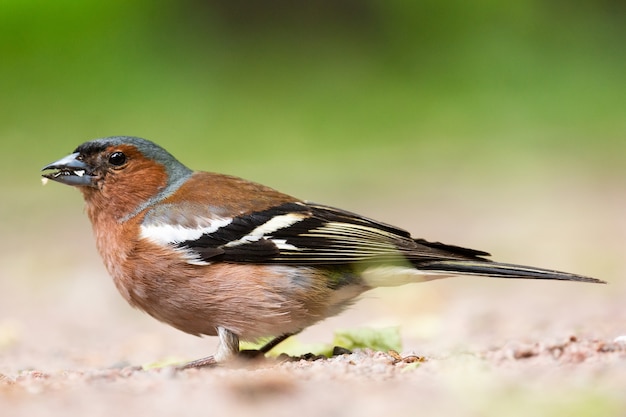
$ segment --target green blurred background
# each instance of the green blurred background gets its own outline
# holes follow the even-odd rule
[[[522,176],[549,161],[589,170],[624,172],[623,156],[626,149],[626,62],[624,4],[617,1],[577,2],[524,0],[515,2],[481,1],[477,2],[325,0],[316,2],[275,0],[259,2],[237,1],[161,0],[139,1],[4,0],[0,4],[1,63],[0,68],[0,135],[5,158],[2,168],[13,174],[10,181],[31,182],[37,168],[91,138],[119,134],[139,135],[159,142],[194,167],[272,178],[313,177],[312,184],[341,175],[352,185],[371,184],[373,171],[386,179],[417,172],[430,172],[431,182],[439,175],[455,175],[460,168],[468,175],[490,175],[507,168]]]

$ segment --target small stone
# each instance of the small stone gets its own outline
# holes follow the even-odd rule
[[[525,359],[530,358],[537,355],[536,354],[531,348],[521,348],[515,351],[514,351],[513,355],[514,359]]]
[[[334,346],[332,353],[332,356],[336,356],[352,354],[352,350],[351,352],[350,350],[340,346]]]

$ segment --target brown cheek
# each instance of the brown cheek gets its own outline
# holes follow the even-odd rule
[[[164,168],[161,166],[148,165],[148,162],[143,162],[134,164],[126,169],[117,171],[110,174],[105,183],[108,193],[116,193],[116,198],[135,200],[145,200],[153,196],[166,186],[167,182],[167,175]]]
[[[157,194],[166,186],[167,176],[163,167],[151,165],[144,163],[138,163],[123,170],[118,170],[107,175],[99,184],[99,189],[90,189],[83,192],[86,200],[102,210],[106,210],[108,216],[117,219],[133,211],[140,205]]]

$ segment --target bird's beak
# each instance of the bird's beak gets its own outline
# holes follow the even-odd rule
[[[67,156],[42,168],[42,171],[49,170],[57,170],[51,173],[42,174],[42,177],[48,179],[56,181],[67,185],[76,186],[88,186],[95,187],[95,177],[91,171],[90,166],[78,158],[80,154],[78,153],[74,153]]]

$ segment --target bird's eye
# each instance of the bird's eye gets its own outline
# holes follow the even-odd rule
[[[124,153],[120,152],[113,152],[109,157],[109,162],[110,164],[115,166],[119,166],[123,165],[126,161],[126,157]]]

